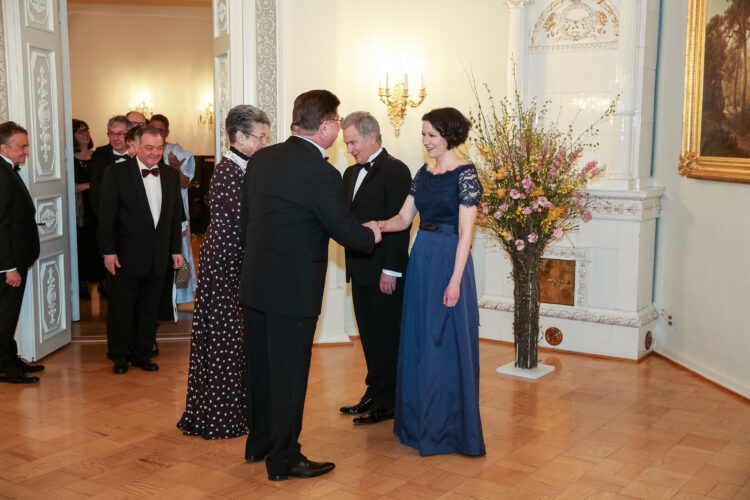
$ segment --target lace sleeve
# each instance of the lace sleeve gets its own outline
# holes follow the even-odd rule
[[[422,175],[422,171],[425,169],[425,165],[418,170],[413,179],[408,193],[414,197],[418,186],[420,177]]]
[[[474,166],[472,164],[459,173],[458,185],[459,189],[459,198],[460,204],[469,207],[477,206],[481,199],[483,193],[483,189],[478,178],[478,174]]]

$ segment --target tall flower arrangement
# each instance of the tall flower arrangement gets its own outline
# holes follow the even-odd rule
[[[550,101],[539,104],[536,97],[525,103],[516,89],[511,97],[496,101],[485,83],[488,106],[483,106],[475,82],[471,81],[477,107],[469,114],[473,125],[472,140],[476,153],[475,159],[484,191],[476,224],[488,231],[508,253],[513,267],[514,291],[514,334],[516,350],[516,368],[531,369],[537,367],[537,345],[539,333],[539,285],[541,257],[550,241],[562,238],[565,233],[576,230],[580,220],[587,222],[591,217],[588,194],[584,191],[590,181],[604,172],[597,161],[590,161],[583,166],[579,165],[583,152],[597,148],[598,124],[615,111],[613,102],[600,117],[579,134],[575,134],[575,120],[562,129],[557,121],[549,118]]]

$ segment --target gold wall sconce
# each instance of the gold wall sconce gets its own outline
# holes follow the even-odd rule
[[[134,111],[139,112],[143,114],[147,120],[150,119],[153,114],[153,108],[152,103],[147,95],[138,93],[135,97],[134,102],[129,104],[129,111]]]
[[[207,102],[207,103],[199,107],[199,114],[198,121],[200,125],[208,127],[213,127],[215,118],[214,111],[214,107],[213,103]]]
[[[415,108],[422,104],[426,96],[423,74],[419,74],[420,87],[416,101],[409,98],[408,87],[408,74],[404,73],[397,83],[392,87],[389,86],[389,75],[385,72],[385,78],[380,78],[378,94],[381,101],[386,105],[389,117],[391,122],[394,126],[396,136],[400,135],[400,127],[403,122],[408,107]]]

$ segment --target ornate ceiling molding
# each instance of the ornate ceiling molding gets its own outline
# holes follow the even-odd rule
[[[536,51],[605,48],[616,48],[619,37],[619,19],[614,9],[607,0],[554,0],[543,10],[533,28],[529,50]]]

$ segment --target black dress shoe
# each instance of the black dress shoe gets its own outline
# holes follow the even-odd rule
[[[116,374],[123,374],[127,372],[128,370],[128,362],[125,360],[118,360],[114,362],[113,371]]]
[[[261,461],[265,458],[267,453],[258,453],[260,454],[255,454],[245,455],[245,460],[248,462],[253,463]]]
[[[145,371],[154,372],[159,370],[159,365],[149,359],[139,361],[132,361],[131,364],[136,367],[138,367]]]
[[[350,406],[345,406],[340,408],[340,412],[346,414],[351,414],[353,415],[365,413],[367,411],[375,404],[373,398],[363,397],[360,402],[354,405]]]
[[[288,469],[286,473],[281,474],[269,473],[269,480],[274,481],[279,481],[286,480],[291,477],[302,478],[309,478],[319,476],[329,472],[335,468],[335,464],[331,462],[316,462],[304,459],[299,462],[299,463]]]
[[[18,375],[9,375],[4,373],[0,373],[0,382],[6,382],[16,384],[27,384],[38,383],[40,379],[35,376],[29,376],[22,373]]]
[[[367,414],[363,416],[357,417],[353,419],[354,424],[360,425],[365,424],[371,424],[394,418],[394,409],[374,408]]]
[[[30,365],[20,358],[17,358],[16,365],[20,368],[25,372],[30,373],[38,372],[44,370],[44,365],[36,364],[38,365]]]

